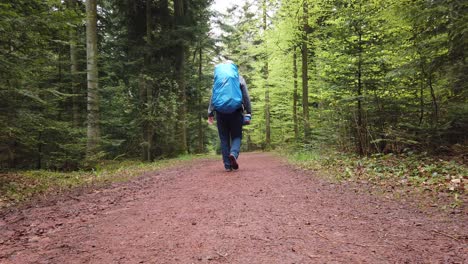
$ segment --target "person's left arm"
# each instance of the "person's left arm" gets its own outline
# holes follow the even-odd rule
[[[214,123],[214,107],[212,103],[212,96],[213,96],[212,94],[209,101],[208,114],[208,122],[210,125]]]

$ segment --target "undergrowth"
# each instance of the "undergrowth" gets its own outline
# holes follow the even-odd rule
[[[98,164],[95,169],[88,171],[80,171],[66,172],[43,170],[34,170],[0,173],[0,208],[9,206],[23,202],[40,195],[46,195],[52,193],[60,193],[77,187],[104,184],[105,183],[126,181],[149,171],[153,171],[172,166],[195,159],[210,157],[207,155],[184,155],[174,159],[163,160],[147,163],[132,160],[118,161],[104,161]]]
[[[366,157],[361,157],[345,153],[331,151],[327,152],[322,152],[315,150],[301,151],[289,152],[288,158],[292,162],[305,169],[318,171],[322,175],[331,180],[340,181],[351,181],[369,184],[379,187],[386,192],[391,192],[398,197],[402,194],[413,193],[422,194],[426,197],[430,197],[432,205],[445,207],[449,206],[453,208],[461,206],[466,198],[466,192],[465,185],[468,181],[468,167],[463,162],[452,159],[431,157],[425,154],[407,153],[398,155],[386,154],[378,154]],[[449,202],[444,203],[443,199]]]

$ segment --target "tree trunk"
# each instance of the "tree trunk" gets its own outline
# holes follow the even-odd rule
[[[90,159],[97,153],[100,141],[99,114],[99,101],[98,78],[98,66],[97,61],[98,57],[97,42],[97,7],[96,0],[87,0],[86,4],[87,24],[86,28],[87,50],[87,85],[88,89],[87,96],[87,109],[88,113],[87,118],[88,125],[87,126],[87,158]]]
[[[146,0],[146,36],[147,52],[145,55],[145,74],[149,76],[151,64],[151,56],[152,34],[152,25],[151,8],[152,0]],[[150,122],[151,118],[148,118],[145,123],[146,136],[146,140],[147,144],[145,157],[147,161],[152,161],[153,138],[154,134],[153,124]],[[146,105],[148,117],[152,117],[150,116],[153,115],[153,87],[151,82],[145,78],[144,81],[144,88],[146,91]]]
[[[308,36],[307,34],[309,26],[308,23],[308,1],[306,0],[303,3],[303,21],[302,44],[302,99],[303,111],[304,133],[304,143],[308,143],[310,139],[310,130],[309,117],[308,86]]]
[[[185,47],[182,41],[180,40],[176,47],[177,51],[176,60],[175,70],[176,76],[176,81],[178,85],[179,93],[179,101],[180,105],[179,109],[178,118],[179,123],[178,128],[179,143],[180,143],[178,150],[182,153],[186,153],[188,151],[187,142],[187,106],[186,85],[184,77],[185,73]],[[183,26],[184,22],[185,15],[184,0],[174,0],[175,23],[177,27]]]
[[[271,143],[271,137],[270,114],[270,107],[269,84],[268,82],[269,74],[268,51],[268,47],[266,43],[267,20],[267,0],[263,0],[263,19],[264,41],[265,47],[264,58],[265,62],[264,63],[264,70],[263,75],[264,73],[265,89],[265,144],[267,149],[270,147]]]
[[[420,103],[420,111],[419,122],[419,126],[421,126],[424,116],[424,85],[423,81],[420,81],[420,97],[419,95]]]
[[[294,46],[293,53],[293,73],[294,83],[293,102],[293,113],[294,131],[295,139],[297,142],[299,135],[298,124],[297,111],[298,91],[298,83],[297,76],[298,78],[297,67],[297,59],[296,46]]]
[[[146,105],[147,99],[147,94],[145,82],[145,77],[143,73],[140,73],[138,82],[139,92],[139,96],[140,100],[139,103],[140,105],[141,113],[144,117],[141,125],[142,141],[142,160],[144,161],[148,161],[149,159],[149,153],[148,130],[148,117],[150,113],[149,113]]]
[[[204,150],[204,140],[203,121],[204,117],[202,113],[204,108],[202,104],[202,52],[202,45],[200,41],[199,53],[198,68],[199,95],[198,98],[198,104],[199,108],[198,113],[199,113],[198,120],[198,152],[203,154]]]
[[[462,0],[457,1],[452,1],[448,3],[449,10],[448,15],[448,24],[453,26],[448,26],[448,37],[449,41],[448,56],[449,64],[453,66],[451,70],[453,76],[452,87],[452,91],[456,101],[467,99],[462,94],[466,89],[468,81],[468,66],[466,58],[467,52],[466,44],[467,40],[466,35],[466,27],[460,25],[466,25],[466,10],[468,9],[467,2]]]
[[[434,89],[433,84],[433,75],[431,71],[431,69],[428,75],[428,87],[429,85],[432,101],[432,102],[434,110],[434,116],[433,120],[432,120],[434,124],[437,124],[438,118],[438,105],[437,100]]]
[[[363,42],[362,38],[363,36],[363,32],[362,25],[359,23],[355,28],[358,35],[358,45],[357,49],[358,54],[357,84],[357,122],[356,126],[357,140],[357,146],[359,155],[364,155],[367,150],[366,143],[367,145],[367,129],[364,124],[363,119],[362,101],[363,89],[362,81],[363,49]],[[359,15],[362,15],[362,4],[363,3],[359,2]]]
[[[42,159],[43,155],[42,150],[43,145],[42,140],[42,132],[39,132],[37,142],[38,140],[37,147],[37,153],[36,168],[37,169],[39,170],[42,169]]]
[[[362,108],[362,101],[361,103],[362,97],[362,43],[362,33],[359,28],[358,37],[358,69],[357,76],[358,80],[357,89],[357,93],[358,97],[357,102],[357,126],[358,148],[358,152],[360,156],[364,155],[364,143],[363,133]]]
[[[79,90],[78,69],[77,41],[77,35],[76,28],[72,26],[69,31],[70,45],[70,63],[71,85],[71,90],[73,95],[72,100],[72,121],[73,127],[77,128],[80,126],[79,107],[79,96],[80,92]],[[76,0],[67,0],[67,4],[68,8],[74,11],[76,7]]]

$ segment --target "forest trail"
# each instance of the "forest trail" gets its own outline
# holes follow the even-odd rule
[[[38,206],[20,209],[0,216],[0,263],[462,263],[468,259],[467,238],[467,213],[450,216],[440,213],[423,213],[411,206],[370,194],[361,189],[344,184],[334,184],[315,177],[311,173],[298,170],[269,154],[248,152],[239,158],[240,170],[236,172],[224,172],[220,160],[198,160],[185,165],[146,174],[129,182],[115,184],[102,188],[73,193],[42,203]]]

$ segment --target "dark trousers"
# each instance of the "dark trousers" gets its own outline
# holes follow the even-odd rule
[[[239,155],[242,137],[243,116],[240,110],[233,113],[227,114],[217,112],[216,115],[217,122],[217,126],[221,144],[221,148],[223,159],[224,166],[228,169],[231,168],[230,164],[229,155],[233,154],[237,159]]]

